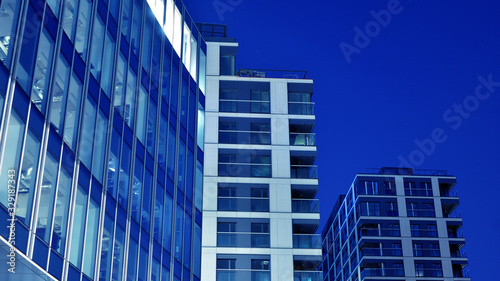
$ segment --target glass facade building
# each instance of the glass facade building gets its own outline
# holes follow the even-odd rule
[[[314,164],[316,156],[314,103],[310,101],[313,93],[313,81],[305,78],[304,72],[240,69],[236,72],[235,63],[238,45],[232,38],[228,38],[226,26],[202,24],[198,26],[207,42],[207,87],[206,98],[204,187],[202,241],[202,281],[225,281],[246,280],[259,281],[282,280],[308,281],[321,280],[323,274],[317,270],[321,263],[321,237],[316,232],[320,223],[318,201],[315,197],[318,190],[317,168]]]
[[[408,280],[470,280],[465,269],[468,263],[464,250],[465,240],[460,230],[462,221],[456,209],[460,202],[454,188],[457,179],[443,171],[414,170],[409,168],[383,168],[372,173],[357,175],[346,196],[340,196],[322,232],[323,246],[323,272],[325,281],[350,280],[356,281],[391,280],[397,281]]]
[[[206,44],[182,3],[171,0],[2,0],[0,7],[0,280],[201,280],[201,237],[204,130]]]

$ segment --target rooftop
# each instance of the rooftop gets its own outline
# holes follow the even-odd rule
[[[367,168],[365,173],[358,173],[361,174],[371,174],[392,175],[413,175],[436,176],[450,176],[446,170],[423,169],[418,169],[398,167],[384,167],[380,168]]]

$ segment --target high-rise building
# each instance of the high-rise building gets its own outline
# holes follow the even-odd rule
[[[2,0],[0,4],[0,236],[0,280],[173,280],[194,281],[200,279],[204,96],[205,82],[206,45],[181,1],[107,0]],[[6,219],[15,219],[13,226]]]
[[[313,81],[305,78],[305,72],[246,69],[236,70],[235,64],[238,45],[234,39],[227,37],[227,26],[208,24],[199,24],[199,28],[207,42],[207,81],[205,123],[205,150],[202,243],[202,281],[259,280],[321,280],[322,273],[316,270],[321,263],[321,237],[316,232],[320,223],[318,200],[315,198],[318,188],[317,168],[315,164],[316,154],[314,105],[311,101],[313,90]]]
[[[322,232],[323,242],[323,272],[325,281],[350,280],[369,281],[380,280],[409,281],[432,280],[470,280],[464,268],[469,263],[464,251],[465,240],[460,230],[462,221],[456,210],[459,204],[459,199],[454,189],[456,177],[447,175],[447,171],[414,170],[410,168],[383,168],[378,171],[357,175],[346,196],[340,196]]]

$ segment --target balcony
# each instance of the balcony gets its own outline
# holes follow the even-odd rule
[[[218,196],[218,211],[232,211],[255,212],[269,212],[269,198],[257,197],[228,197]]]
[[[270,248],[270,233],[237,232],[217,232],[217,247],[243,247],[250,248],[248,247],[263,248]]]
[[[291,165],[291,178],[308,179],[318,179],[318,169],[317,165]]]
[[[402,249],[400,248],[379,248],[363,247],[360,251],[360,257],[364,257],[383,256],[402,256]]]
[[[270,280],[270,270],[262,270],[232,269],[217,269],[217,280],[224,281],[229,280],[227,281],[234,280]]]
[[[323,273],[320,271],[294,271],[294,281],[322,281],[323,279]]]
[[[282,70],[260,69],[239,69],[237,73],[238,77],[249,77],[270,78],[274,78],[295,79],[306,79],[307,71],[293,70]]]
[[[442,269],[421,269],[417,268],[415,269],[416,277],[443,277]]]
[[[314,133],[290,133],[290,145],[295,146],[316,146],[316,134]]]
[[[317,199],[292,199],[292,213],[319,213],[319,200]]]
[[[310,249],[321,249],[321,235],[317,234],[293,234],[293,248]]]
[[[400,237],[400,230],[398,229],[380,228],[382,229],[366,228],[361,228],[360,227],[359,232],[360,237]]]
[[[415,196],[428,197],[433,196],[432,189],[414,188],[405,188],[405,195],[408,196]]]
[[[291,115],[314,115],[314,109],[315,103],[313,102],[288,102],[288,113]]]
[[[404,269],[402,268],[364,268],[361,273],[361,276],[362,280],[366,277],[400,277],[404,276]]]
[[[407,210],[407,216],[410,217],[435,217],[435,212],[434,210],[424,209],[411,209]]]
[[[260,164],[238,163],[219,163],[218,168],[218,176],[241,177],[271,177],[271,164]]]

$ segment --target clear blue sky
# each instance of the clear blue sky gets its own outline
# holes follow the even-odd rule
[[[475,280],[489,280],[499,262],[500,245],[497,240],[500,234],[500,182],[495,179],[500,173],[500,2],[492,0],[479,1],[367,0],[332,0],[326,1],[270,0],[184,0],[194,21],[227,24],[229,28],[229,35],[241,43],[236,67],[247,68],[294,69],[308,70],[308,77],[315,80],[314,99],[316,103],[319,172],[322,224],[326,220],[338,195],[346,191],[357,173],[373,167],[399,166],[402,158],[418,169],[443,169],[456,176],[466,239],[470,275]],[[373,24],[374,16],[371,11],[375,12],[384,26]],[[427,150],[419,148],[415,141],[427,143]],[[425,140],[434,138],[435,149]],[[380,10],[390,10],[391,20],[387,19],[387,13]],[[358,29],[363,31],[364,35],[359,35]]]

